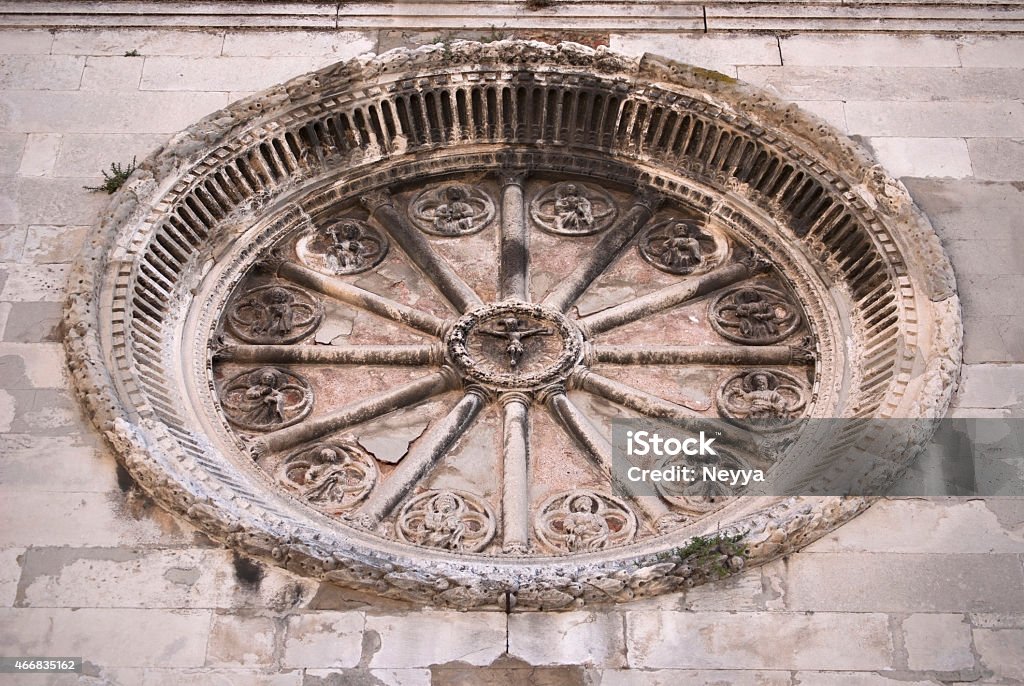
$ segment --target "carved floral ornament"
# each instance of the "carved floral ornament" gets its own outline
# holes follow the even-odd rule
[[[662,488],[642,496],[610,470],[609,422],[619,417],[766,419],[782,425],[804,417],[936,417],[944,413],[959,362],[959,311],[952,276],[934,234],[898,183],[884,176],[862,150],[823,124],[757,91],[653,56],[634,61],[602,49],[504,41],[395,51],[335,65],[244,100],[194,125],[146,163],[118,195],[76,269],[67,306],[69,360],[84,403],[131,473],[160,503],[236,549],[315,577],[396,598],[461,607],[561,608],[686,588],[716,574],[677,555],[697,535],[741,535],[749,566],[812,541],[867,507],[866,498],[732,497],[701,489]],[[758,459],[734,449],[718,458],[726,468],[761,459],[768,470],[793,458],[789,452]]]

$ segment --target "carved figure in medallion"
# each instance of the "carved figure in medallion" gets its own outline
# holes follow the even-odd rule
[[[637,245],[641,256],[649,263],[664,272],[682,275],[707,271],[721,263],[728,251],[728,244],[724,237],[713,231],[699,227],[694,221],[683,219],[672,219],[653,226],[646,230]]]
[[[624,502],[614,497],[584,490],[576,490],[557,494],[547,499],[542,505],[536,528],[538,537],[549,547],[570,552],[586,552],[601,549],[631,541],[636,532],[637,522],[634,514]]]
[[[317,444],[288,456],[277,473],[280,481],[298,492],[302,498],[319,508],[331,514],[339,514],[349,511],[370,493],[378,477],[378,470],[372,458],[351,439],[345,438],[340,440]]]
[[[231,333],[247,343],[262,344],[286,344],[296,342],[313,333],[321,322],[324,312],[321,302],[302,290],[289,286],[271,284],[250,289],[228,308],[226,320]]]
[[[297,374],[273,367],[265,367],[260,369],[240,373],[226,382],[221,393],[222,405],[226,416],[231,423],[241,428],[253,431],[270,431],[294,424],[304,418],[312,410],[313,392],[308,382]]]
[[[799,416],[807,401],[807,392],[800,380],[782,371],[754,370],[735,374],[719,387],[718,402],[719,411],[723,416],[733,419],[758,421],[769,424],[771,428],[781,428]]]
[[[519,363],[525,352],[524,340],[530,337],[540,335],[548,336],[554,334],[551,330],[543,327],[531,328],[523,328],[526,324],[517,318],[509,317],[501,320],[501,330],[480,328],[480,332],[490,336],[507,340],[506,353],[508,357],[509,367],[514,369]]]
[[[791,334],[799,327],[801,320],[797,309],[786,296],[779,292],[763,286],[743,286],[726,292],[714,300],[709,308],[711,325],[721,335],[736,342],[761,345],[774,343],[782,340]]]
[[[495,217],[495,208],[489,196],[479,189],[465,184],[452,183],[425,190],[417,195],[410,206],[410,217],[415,225],[422,230],[433,235],[452,237],[472,234],[485,228]]]
[[[451,490],[426,491],[409,500],[398,515],[395,532],[401,540],[428,547],[457,551],[475,552],[484,548],[494,536],[496,519],[490,507],[482,500],[472,494]]]
[[[296,245],[296,252],[300,261],[310,268],[328,275],[349,275],[363,272],[379,264],[387,254],[389,244],[379,233],[364,222],[354,219],[347,218],[330,221],[322,225],[319,230],[308,233],[300,238]]]
[[[617,213],[614,201],[605,191],[577,183],[566,182],[551,185],[532,201],[530,208],[532,218],[542,228],[552,233],[579,236],[593,234],[606,228],[614,219]]]
[[[659,525],[667,526],[672,518],[680,519],[684,522],[716,510],[726,504],[724,498],[741,494],[745,487],[738,484],[734,486],[726,482],[700,478],[693,482],[675,481],[661,481],[655,482],[656,491],[673,507],[674,512],[664,518],[664,522],[659,521]],[[716,455],[679,456],[667,456],[656,465],[660,469],[670,469],[675,466],[695,468],[700,472],[705,466],[717,469],[740,470],[750,469],[750,465],[724,448],[716,447]]]

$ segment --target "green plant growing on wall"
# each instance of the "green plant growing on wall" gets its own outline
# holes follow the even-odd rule
[[[95,192],[104,191],[109,194],[112,194],[122,187],[125,182],[135,170],[137,167],[135,156],[129,165],[123,166],[119,163],[110,163],[110,172],[102,171],[104,183],[98,186],[85,186],[86,189]]]

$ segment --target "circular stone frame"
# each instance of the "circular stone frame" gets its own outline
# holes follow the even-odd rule
[[[591,602],[620,601],[686,588],[740,568],[735,556],[713,569],[690,564],[684,554],[696,535],[740,537],[747,565],[759,564],[804,546],[867,508],[870,497],[751,498],[693,526],[628,547],[548,558],[459,554],[413,547],[340,524],[276,491],[247,464],[248,454],[222,450],[209,419],[179,400],[189,370],[207,365],[215,351],[181,336],[194,309],[213,319],[193,293],[226,262],[252,262],[256,248],[241,239],[266,215],[297,219],[289,198],[314,186],[336,197],[375,190],[360,186],[433,154],[447,165],[494,169],[532,155],[557,170],[560,159],[613,159],[633,170],[635,184],[656,189],[734,226],[772,226],[767,252],[795,254],[837,292],[842,304],[831,320],[845,322],[852,342],[846,352],[818,350],[824,364],[843,365],[842,384],[814,392],[838,398],[842,417],[922,419],[920,432],[908,438],[876,437],[871,447],[910,461],[929,433],[928,421],[944,416],[959,369],[962,335],[953,271],[933,231],[900,183],[887,176],[864,150],[816,118],[723,75],[648,55],[638,59],[572,44],[501,41],[488,44],[460,42],[359,57],[289,81],[233,104],[181,132],[144,162],[112,200],[73,271],[65,310],[66,346],[73,382],[92,419],[136,481],[163,506],[242,553],[266,559],[301,574],[394,598],[452,607],[559,609]],[[458,92],[474,106],[511,92],[507,118],[493,117],[472,131],[462,131]],[[548,124],[527,114],[534,92],[569,98],[587,92],[590,106],[562,113]],[[448,107],[416,120],[383,117],[383,102],[428,95]],[[313,149],[304,144],[311,135],[331,144]]]

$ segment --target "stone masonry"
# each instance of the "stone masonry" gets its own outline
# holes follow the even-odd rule
[[[953,416],[1024,416],[1024,237],[1024,37],[980,31],[1019,29],[1011,2],[994,26],[997,11],[964,4],[962,13],[914,23],[912,11],[886,31],[883,17],[862,32],[855,12],[803,23],[752,15],[755,4],[731,3],[718,14],[749,19],[717,28],[714,9],[678,3],[674,22],[655,16],[648,34],[623,5],[560,19],[556,10],[480,12],[460,24],[379,14],[303,4],[273,13],[260,3],[249,28],[217,27],[220,15],[177,22],[181,28],[65,7],[74,3],[0,2],[0,655],[83,656],[87,665],[82,677],[0,676],[0,684],[205,684],[450,686],[488,683],[611,686],[675,684],[1024,684],[1024,502],[1013,498],[888,499],[801,552],[736,577],[677,595],[592,611],[544,614],[426,611],[312,582],[234,555],[155,507],[115,462],[69,393],[58,320],[69,266],[107,198],[82,188],[100,183],[100,170],[146,156],[171,134],[241,96],[308,70],[370,51],[455,37],[486,38],[493,33],[556,40],[562,36],[631,53],[654,52],[738,77],[802,105],[869,147],[887,169],[902,180],[935,226],[954,264],[963,305],[966,359]],[[959,16],[965,33],[949,33]]]

